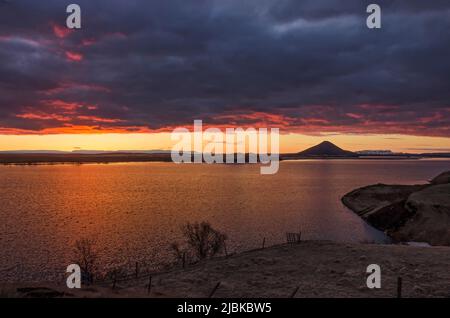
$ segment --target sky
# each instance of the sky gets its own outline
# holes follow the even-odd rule
[[[281,0],[169,0],[165,1],[131,0],[127,1],[109,0],[46,1],[12,0],[0,2],[0,150],[37,149],[76,150],[171,149],[170,132],[177,127],[192,127],[194,119],[200,119],[209,127],[255,127],[280,128],[281,135],[281,152],[299,151],[323,140],[329,140],[348,150],[379,149],[412,152],[450,151],[450,3],[446,0],[347,1]],[[366,28],[366,6],[374,1],[382,8],[382,29],[373,30]],[[66,6],[74,2],[80,5],[82,12],[82,30],[66,29]]]

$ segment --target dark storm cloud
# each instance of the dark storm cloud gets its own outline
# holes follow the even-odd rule
[[[276,124],[287,130],[311,133],[331,131],[366,133],[384,132],[449,136],[450,94],[450,61],[450,4],[446,1],[378,1],[383,12],[382,30],[368,30],[365,24],[367,1],[298,1],[294,0],[212,1],[80,1],[83,29],[69,33],[64,28],[66,2],[53,0],[41,2],[16,0],[0,6],[0,22],[0,128],[40,131],[44,129],[79,125],[123,129],[158,129],[189,123],[196,117],[212,124],[243,123],[263,123]]]

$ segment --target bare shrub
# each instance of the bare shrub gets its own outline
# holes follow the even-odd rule
[[[177,262],[182,262],[184,256],[182,255],[185,255],[186,251],[182,248],[178,242],[175,242],[170,245],[170,246],[174,254],[175,258]]]
[[[201,260],[212,257],[219,253],[224,249],[227,236],[215,229],[207,222],[203,222],[189,223],[182,226],[181,230],[185,240],[183,249],[178,243],[173,243],[171,246],[178,261],[183,260],[183,253],[187,257],[194,258],[198,260]]]
[[[92,240],[84,238],[76,241],[74,249],[74,263],[79,265],[82,273],[82,277],[85,282],[89,283],[93,283],[94,276],[97,270],[97,257],[98,259],[97,253],[95,249],[95,242]]]

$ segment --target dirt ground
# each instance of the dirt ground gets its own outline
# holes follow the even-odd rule
[[[261,250],[256,250],[226,257],[215,258],[183,269],[176,269],[167,273],[153,276],[150,295],[148,292],[148,278],[140,279],[117,283],[114,290],[111,285],[95,286],[78,290],[70,290],[65,287],[53,286],[47,292],[55,291],[54,296],[83,297],[208,297],[219,282],[219,286],[212,297],[290,297],[297,290],[294,297],[397,297],[397,278],[402,276],[402,297],[450,297],[450,247],[426,247],[398,245],[352,244],[315,241],[307,241],[299,244],[274,246]],[[381,289],[369,289],[366,285],[367,274],[366,269],[369,264],[378,264],[381,268]],[[3,296],[16,297],[39,296],[39,293],[19,293],[11,287],[7,289],[3,288]]]

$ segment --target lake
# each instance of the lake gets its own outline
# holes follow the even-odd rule
[[[172,261],[170,243],[180,239],[180,226],[190,221],[207,221],[228,235],[227,248],[229,253],[260,247],[265,237],[266,246],[284,242],[286,233],[302,231],[303,238],[350,242],[371,241],[382,242],[386,240],[384,234],[372,228],[341,204],[340,199],[344,194],[358,187],[375,183],[405,184],[424,183],[436,175],[450,168],[450,160],[302,160],[281,162],[279,172],[274,175],[260,175],[259,165],[224,165],[151,163],[13,166],[0,166],[0,282],[55,280],[63,276],[73,254],[73,243],[80,238],[94,239],[99,253],[99,263],[105,268],[121,265],[134,266],[135,262],[151,267]]]

